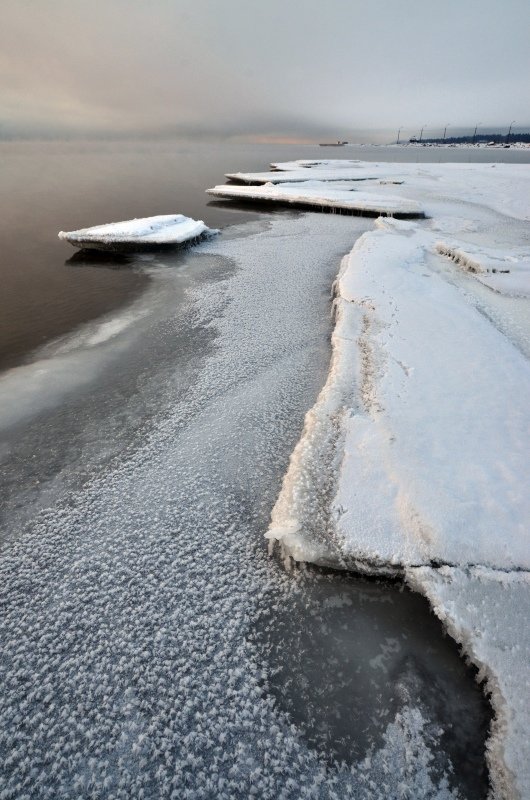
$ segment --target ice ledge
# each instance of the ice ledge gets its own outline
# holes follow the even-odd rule
[[[449,258],[463,270],[472,273],[476,279],[498,293],[513,297],[530,297],[530,249],[512,248],[509,253],[500,249],[482,248],[456,242],[437,241],[434,246],[436,252]]]
[[[293,207],[308,208],[325,211],[376,216],[385,215],[400,217],[424,217],[424,211],[418,202],[386,193],[383,186],[378,187],[377,193],[368,191],[359,191],[343,187],[337,188],[333,184],[318,180],[310,180],[308,175],[305,181],[298,183],[284,183],[277,185],[270,183],[260,186],[220,185],[206,191],[210,195],[226,199],[239,199],[288,205]]]
[[[297,168],[287,171],[277,171],[246,173],[238,172],[225,174],[226,178],[236,183],[252,185],[273,184],[304,182],[312,178],[327,182],[344,181],[360,181],[373,180],[387,176],[388,170],[387,165],[374,165],[364,167],[319,169]]]
[[[411,587],[427,596],[436,614],[479,671],[479,678],[486,681],[495,718],[486,748],[494,800],[530,797],[530,773],[526,750],[530,725],[528,671],[530,648],[527,619],[530,597],[529,549],[526,522],[530,516],[526,481],[529,417],[526,399],[530,392],[530,366],[522,354],[448,283],[433,271],[426,273],[429,254],[435,251],[433,234],[415,225],[386,219],[376,221],[377,229],[362,236],[342,263],[335,285],[335,327],[332,338],[332,360],[327,382],[306,418],[302,436],[292,455],[267,535],[271,549],[277,543],[287,564],[293,559],[371,574],[403,575]],[[484,262],[484,251],[474,254]]]

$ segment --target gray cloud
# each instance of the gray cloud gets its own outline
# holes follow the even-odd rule
[[[330,134],[349,136],[355,131],[427,125],[432,132],[451,122],[453,127],[483,122],[484,127],[502,126],[514,118],[520,126],[528,126],[530,56],[526,39],[530,16],[527,0],[446,0],[442,3],[399,0],[326,0],[150,0],[3,0],[0,31],[0,135],[84,134],[281,135],[309,138]]]

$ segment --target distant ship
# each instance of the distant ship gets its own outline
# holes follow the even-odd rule
[[[343,146],[349,143],[346,141],[336,141],[338,142],[324,143],[320,143],[319,146],[323,146],[330,147],[330,146],[334,147]]]

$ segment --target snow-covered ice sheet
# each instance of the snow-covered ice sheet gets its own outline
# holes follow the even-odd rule
[[[223,198],[278,202],[320,208],[334,208],[352,212],[406,216],[423,216],[423,211],[419,203],[413,200],[397,197],[392,194],[387,194],[383,187],[377,187],[377,193],[335,187],[331,184],[318,180],[307,180],[302,183],[284,183],[279,186],[270,183],[260,186],[220,185],[208,190],[209,194]]]
[[[180,244],[202,236],[213,234],[217,232],[208,228],[203,221],[180,215],[160,215],[106,224],[68,232],[62,231],[58,234],[59,238],[67,241],[77,247],[93,248],[123,245],[155,245]]]
[[[335,325],[330,373],[314,408],[307,414],[303,434],[293,453],[266,537],[281,544],[285,557],[369,572],[401,573],[431,600],[436,612],[485,677],[496,716],[488,747],[494,798],[528,797],[530,778],[526,748],[530,733],[528,690],[529,531],[530,367],[521,317],[529,298],[528,239],[523,220],[530,218],[530,168],[525,165],[390,164],[387,175],[404,174],[405,184],[394,189],[400,196],[420,201],[431,219],[421,223],[379,219],[343,261],[335,286]],[[493,313],[473,289],[476,280],[482,291],[501,298]],[[305,170],[316,178],[321,170],[308,165]],[[464,284],[464,271],[473,273]]]
[[[486,206],[506,215],[521,219],[530,219],[530,165],[491,163],[485,164],[439,163],[420,163],[354,162],[338,159],[334,167],[332,160],[316,161],[298,161],[272,164],[279,171],[263,173],[238,173],[238,180],[254,182],[293,182],[313,179],[331,181],[350,179],[382,179],[403,181],[403,187],[398,190],[399,196],[421,202],[430,216],[429,201],[438,203],[441,198]]]
[[[340,468],[331,509],[339,550],[345,558],[381,568],[430,563],[480,563],[505,568],[530,567],[530,554],[526,524],[530,516],[530,496],[527,490],[527,462],[530,449],[528,398],[530,394],[530,369],[527,359],[442,277],[425,271],[424,262],[432,237],[409,223],[379,220],[377,230],[367,233],[357,242],[336,284],[340,300],[334,343],[340,361],[356,371],[352,378],[357,388],[357,406],[350,415],[342,410],[346,404],[337,385],[345,381],[342,371],[332,372],[322,395],[327,404],[331,394],[338,408],[325,416],[332,427],[334,415],[341,414],[344,440]],[[351,336],[351,315],[356,319],[359,332]],[[353,345],[359,353],[347,362]]]

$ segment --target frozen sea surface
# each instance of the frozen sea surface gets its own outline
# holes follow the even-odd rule
[[[329,290],[341,257],[367,226],[362,219],[310,215],[284,217],[236,230],[168,263],[152,263],[153,282],[146,313],[103,333],[90,330],[46,353],[46,361],[28,365],[21,381],[37,380],[50,390],[41,406],[38,393],[22,419],[6,424],[3,443],[5,540],[1,568],[0,746],[2,798],[140,797],[209,798],[437,798],[485,796],[486,782],[482,757],[487,716],[482,695],[424,601],[395,585],[355,582],[305,570],[289,574],[264,551],[263,535],[304,416],[324,382],[329,360]],[[78,371],[61,394],[55,364],[75,356]]]

